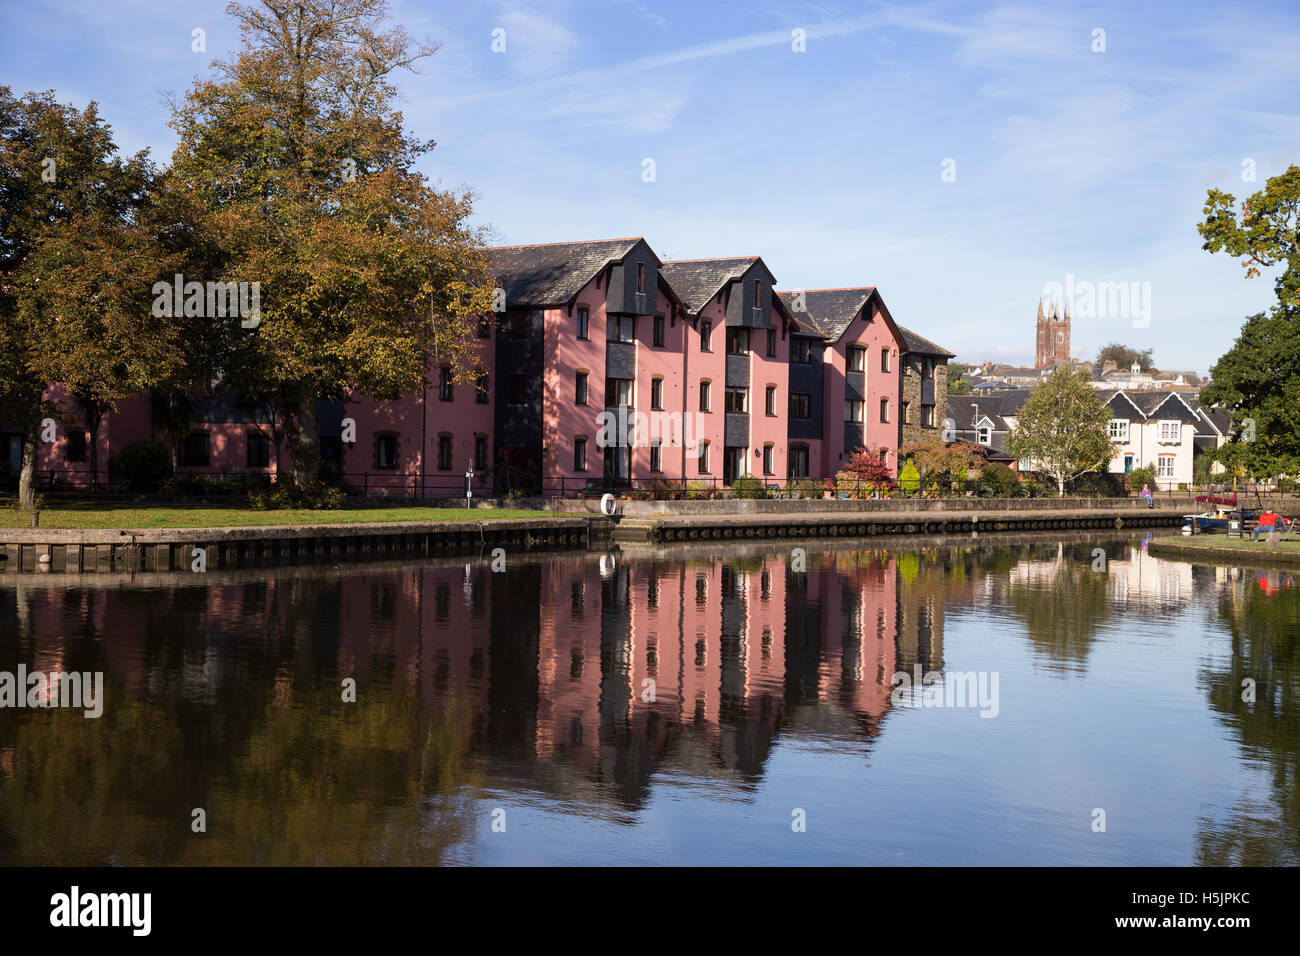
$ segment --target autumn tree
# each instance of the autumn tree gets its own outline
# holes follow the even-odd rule
[[[216,78],[196,81],[183,102],[176,104],[171,123],[180,136],[171,171],[177,187],[198,199],[204,211],[200,240],[217,253],[209,280],[258,282],[261,290],[260,323],[246,331],[231,361],[230,385],[256,405],[272,405],[287,432],[295,483],[313,481],[319,458],[318,400],[341,400],[353,391],[389,401],[422,385],[432,359],[451,366],[456,380],[469,380],[478,367],[475,319],[492,308],[480,235],[468,224],[472,197],[433,187],[414,165],[434,144],[407,134],[395,105],[395,74],[412,68],[437,48],[412,42],[402,28],[388,26],[386,0],[265,0],[257,5],[229,4],[243,34],[242,52],[215,64]]]
[[[849,453],[841,469],[837,472],[835,482],[837,492],[861,497],[892,488],[895,484],[893,471],[887,461],[887,449],[883,448],[870,449],[859,447]]]
[[[172,264],[145,224],[150,215],[154,171],[145,152],[120,158],[109,128],[101,119],[93,102],[82,111],[56,101],[52,92],[31,93],[16,99],[8,87],[0,87],[0,409],[23,428],[19,494],[20,507],[35,507],[35,466],[42,419],[48,415],[67,420],[78,411],[46,398],[49,386],[61,382],[95,423],[121,399],[148,387],[178,361],[177,341],[169,325],[152,315],[147,303],[151,279]],[[92,468],[99,466],[93,436],[90,446]]]
[[[971,471],[982,464],[983,459],[971,443],[963,441],[944,441],[940,437],[908,443],[901,450],[901,454],[909,458],[927,482],[946,482],[949,488],[957,481],[966,479]]]
[[[1028,459],[1033,470],[1047,475],[1057,481],[1059,494],[1064,495],[1066,482],[1085,474],[1104,469],[1113,456],[1113,447],[1108,436],[1109,409],[1103,404],[1091,384],[1088,371],[1060,368],[1049,378],[1032,388],[1026,400],[1015,416],[1015,425],[1007,437],[1006,446],[1008,453],[1021,460]]]
[[[1300,234],[1300,167],[1292,165],[1283,173],[1267,180],[1266,186],[1241,203],[1239,216],[1234,195],[1210,189],[1199,228],[1205,250],[1213,253],[1224,252],[1240,258],[1247,278],[1260,277],[1262,268],[1280,269],[1275,282],[1276,306],[1248,318],[1233,345],[1211,369],[1212,383],[1200,393],[1203,404],[1218,404],[1233,416],[1234,440],[1216,451],[1216,459],[1233,469],[1260,476],[1300,472]]]

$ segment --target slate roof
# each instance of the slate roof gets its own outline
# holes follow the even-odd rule
[[[956,355],[905,327],[898,325],[898,329],[904,344],[904,351],[908,353],[916,353],[934,356],[952,358]]]
[[[947,417],[952,420],[957,439],[972,445],[986,458],[998,460],[1011,460],[1005,449],[1006,438],[1011,428],[1004,415],[1012,415],[1023,403],[1028,394],[1028,389],[1016,389],[1014,395],[1004,391],[991,395],[974,396],[968,395],[948,397],[946,409]],[[978,444],[978,423],[987,418],[992,424],[992,432],[989,445]],[[970,438],[966,438],[962,433],[969,433]]]
[[[1177,393],[1165,392],[1135,392],[1131,394],[1127,395],[1139,408],[1147,418],[1155,418],[1171,420],[1195,421],[1197,416]]]
[[[720,290],[729,282],[740,278],[760,257],[750,256],[745,257],[686,260],[671,260],[661,263],[659,271],[683,302],[690,313],[698,314]]]
[[[849,288],[802,291],[806,312],[795,312],[793,304],[796,292],[779,292],[778,294],[792,311],[798,321],[809,323],[833,342],[839,339],[866,302],[875,294],[875,287]]]
[[[1197,403],[1193,403],[1200,413],[1224,436],[1232,434],[1232,421],[1231,416],[1219,409],[1206,407]]]
[[[1116,390],[1099,390],[1098,397],[1117,412],[1122,410],[1116,403],[1116,398],[1135,407],[1144,420],[1177,420],[1193,422],[1198,421],[1198,415],[1182,397],[1179,393],[1167,391],[1134,391],[1120,389]]]
[[[987,416],[995,422],[995,430],[1007,430],[1010,426],[1004,416],[1014,416],[1028,399],[1029,389],[1003,389],[991,394],[975,396],[969,395],[949,396],[947,400],[947,417],[952,418],[958,430],[973,430],[978,418]]]
[[[1200,383],[1200,377],[1195,371],[1179,370],[1163,370],[1152,374],[1158,380],[1174,380],[1181,376],[1188,385],[1196,385]]]
[[[611,262],[621,261],[642,240],[639,236],[621,239],[493,247],[486,249],[490,261],[488,272],[505,290],[507,304],[509,308],[556,306],[568,303],[602,269]]]

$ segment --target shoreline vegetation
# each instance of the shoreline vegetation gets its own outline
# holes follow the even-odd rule
[[[1148,546],[1148,553],[1158,557],[1194,561],[1207,561],[1220,564],[1300,567],[1300,537],[1294,536],[1280,543],[1276,551],[1268,546],[1266,536],[1255,543],[1248,538],[1232,538],[1222,535],[1200,535],[1191,536],[1167,536],[1153,539]]]

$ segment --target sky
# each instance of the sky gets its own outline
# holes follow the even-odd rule
[[[1272,275],[1247,281],[1236,259],[1203,251],[1196,228],[1208,188],[1220,188],[1242,199],[1300,159],[1300,5],[1293,2],[1211,3],[837,3],[616,0],[529,2],[391,0],[393,20],[440,49],[401,80],[404,121],[414,133],[437,142],[420,167],[434,181],[475,194],[475,222],[506,244],[644,236],[661,258],[761,255],[783,290],[875,285],[896,321],[950,349],[962,361],[1033,362],[1036,304],[1054,291],[1074,290],[1072,354],[1088,360],[1108,341],[1153,350],[1156,366],[1205,373],[1235,337],[1245,317],[1273,303]],[[146,148],[165,166],[175,143],[165,103],[239,46],[239,34],[222,0],[0,0],[0,82],[21,91],[48,89],[79,107],[95,99],[124,153]],[[194,51],[196,28],[207,49]]]

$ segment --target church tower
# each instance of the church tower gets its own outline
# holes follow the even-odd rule
[[[1046,314],[1040,298],[1037,311],[1036,333],[1035,368],[1042,369],[1054,363],[1070,363],[1070,316],[1068,304],[1064,306],[1063,313],[1054,300]]]

